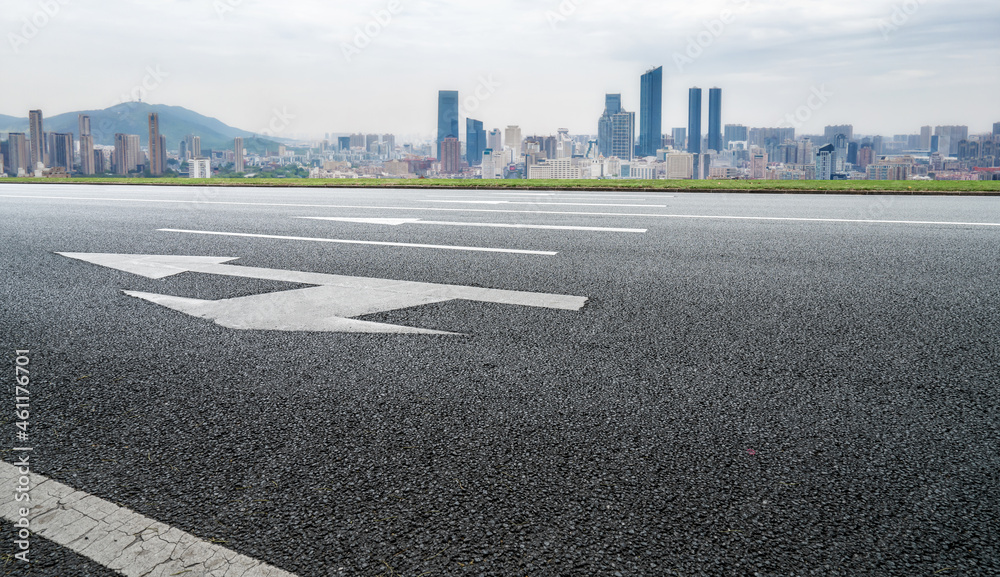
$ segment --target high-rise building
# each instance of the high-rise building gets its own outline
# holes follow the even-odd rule
[[[457,137],[447,137],[440,142],[441,156],[441,172],[447,174],[457,174],[461,172],[461,143]]]
[[[34,110],[29,111],[30,137],[30,152],[31,164],[29,172],[34,172],[39,163],[46,165],[47,150],[43,127],[43,115],[41,110]]]
[[[853,125],[832,125],[830,126],[826,126],[824,130],[824,144],[829,144],[834,142],[836,135],[842,134],[846,137],[848,141],[854,140],[854,130]]]
[[[522,135],[521,130],[518,126],[510,125],[505,128],[504,142],[506,147],[512,150],[512,154],[515,162],[519,162],[522,152]]]
[[[115,173],[121,175],[126,175],[137,170],[143,163],[141,156],[140,139],[139,135],[133,135],[117,133],[114,138],[113,168]]]
[[[486,131],[485,133],[483,122],[471,118],[467,118],[466,127],[466,160],[470,166],[477,166],[482,163],[483,152],[486,148]]]
[[[212,178],[211,162],[209,158],[194,158],[189,163],[189,178]]]
[[[697,154],[701,152],[701,142],[702,132],[701,128],[702,114],[702,90],[696,87],[689,90],[689,115],[687,137],[687,152]]]
[[[349,151],[351,147],[351,136],[339,136],[337,139],[339,151]]]
[[[722,90],[719,88],[711,88],[709,91],[709,108],[708,131],[708,141],[707,146],[708,150],[723,151],[722,138],[723,138],[721,116],[722,118]]]
[[[728,124],[724,126],[723,144],[722,142],[723,150],[728,150],[731,142],[744,142],[748,141],[748,129],[745,125],[732,124]]]
[[[180,141],[179,146],[179,158],[180,162],[184,162],[188,160],[188,143],[186,139]]]
[[[442,152],[442,143],[447,138],[459,139],[459,95],[458,91],[449,91],[444,90],[439,91],[438,112],[437,151],[438,160],[443,161]]]
[[[613,117],[622,111],[620,94],[606,94],[606,103],[604,111],[599,119],[598,128],[598,143],[600,154],[606,157],[612,156],[611,150],[611,146],[613,130]]]
[[[755,149],[755,151],[750,154],[750,179],[764,179],[766,176],[766,169],[768,161],[768,157],[767,153],[759,149]]]
[[[148,117],[149,133],[148,147],[149,157],[149,171],[151,175],[158,176],[163,174],[166,164],[166,152],[163,146],[161,136],[159,130],[159,124],[158,113],[150,113]]]
[[[616,157],[622,160],[630,160],[634,157],[635,147],[635,113],[621,110],[612,117],[611,157]]]
[[[364,146],[366,151],[372,151],[372,145],[379,142],[379,134],[366,134],[365,137],[365,142]]]
[[[673,148],[676,150],[686,150],[687,133],[687,129],[682,127],[676,127],[672,129]]]
[[[94,144],[93,138],[91,134],[91,118],[87,115],[79,115],[78,120],[80,135],[80,172],[85,175],[92,175],[96,173],[95,163]]]
[[[385,154],[390,154],[394,152],[396,147],[395,136],[392,134],[383,134],[381,138]]]
[[[9,133],[8,138],[7,156],[5,158],[5,163],[10,173],[15,176],[22,175],[26,175],[30,173],[31,156],[29,140],[24,133]]]
[[[920,134],[920,143],[919,145],[921,150],[930,150],[931,146],[931,140],[933,127],[929,126],[922,126]]]
[[[832,180],[832,176],[835,171],[836,159],[836,150],[834,144],[828,144],[823,146],[818,150],[815,161],[816,169],[816,180]]]
[[[662,67],[658,67],[648,71],[641,76],[640,99],[639,155],[644,157],[649,156],[655,156],[661,144],[662,128]]]
[[[492,129],[487,136],[487,148],[497,153],[501,153],[503,148],[502,137],[502,132],[498,129]]]
[[[995,138],[1000,136],[1000,122],[998,122],[993,124],[993,129],[992,133]]]
[[[958,143],[962,140],[968,140],[968,126],[936,126],[934,135],[939,136],[939,151],[945,156],[953,156],[957,154],[958,150]]]
[[[73,145],[74,139],[72,133],[53,133],[54,139],[54,144],[50,151],[50,164],[52,168],[59,167],[63,168],[68,172],[73,172],[74,149]]]
[[[237,136],[234,140],[234,151],[235,155],[234,162],[234,171],[240,173],[244,172],[245,170],[244,145],[243,138]]]

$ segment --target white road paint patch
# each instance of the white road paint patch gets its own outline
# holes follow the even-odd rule
[[[744,216],[726,215],[696,215],[645,213],[586,212],[578,211],[539,211],[461,208],[379,206],[363,205],[345,205],[241,202],[122,198],[42,196],[38,195],[0,195],[0,198],[38,199],[113,202],[132,202],[242,206],[313,208],[414,211],[523,214],[565,215],[588,216],[708,219],[716,219],[774,221],[826,222],[843,223],[931,225],[970,226],[1000,227],[1000,223],[980,222],[903,220],[883,220],[783,217]]]
[[[13,522],[19,519],[18,508],[30,507],[31,533],[56,543],[128,577],[165,577],[179,574],[218,577],[233,576],[256,577],[296,577],[290,573],[209,542],[120,506],[62,484],[41,475],[31,473],[32,488],[30,503],[16,502],[11,497],[0,500],[0,515]],[[20,473],[18,468],[7,462],[0,460],[0,490],[6,496],[14,496]]]
[[[605,207],[653,208],[667,208],[666,205],[615,204],[591,203],[548,202],[543,202],[512,200],[427,200],[427,202],[433,202],[463,204],[511,205],[512,204],[529,204],[539,206],[582,206]]]
[[[361,277],[228,265],[236,257],[200,257],[165,255],[136,255],[89,253],[57,253],[63,256],[155,279],[160,279],[185,272],[192,272],[316,285],[309,288],[212,301],[133,291],[124,291],[129,295],[193,316],[212,320],[224,327],[243,330],[262,330],[450,335],[456,333],[356,320],[352,317],[454,300],[464,300],[563,310],[579,311],[585,304],[587,297],[528,292]]]
[[[190,234],[226,236],[316,242],[385,246],[447,250],[517,254],[551,256],[555,256],[559,252],[481,247],[472,247],[449,245],[437,245],[379,241],[370,241],[305,237],[244,233],[174,229],[157,229],[161,232],[168,232]]]
[[[542,225],[495,223],[457,222],[447,221],[429,221],[416,218],[361,218],[339,217],[296,217],[302,219],[319,220],[354,223],[373,224],[395,226],[406,224],[415,224],[449,226],[466,227],[482,227],[528,229],[557,230],[611,232],[634,233],[646,233],[647,229],[576,226],[554,225]]]

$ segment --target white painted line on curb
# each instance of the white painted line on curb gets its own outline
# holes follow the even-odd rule
[[[467,227],[485,227],[531,229],[609,232],[638,233],[646,233],[647,229],[576,226],[552,225],[542,225],[495,223],[462,222],[442,221],[429,221],[416,218],[362,218],[340,217],[295,217],[302,219],[368,224],[375,224],[395,226],[406,224],[416,224]]]
[[[413,207],[305,204],[283,203],[264,203],[159,199],[37,196],[33,195],[0,195],[0,198],[9,198],[117,202],[140,202],[153,203],[277,207],[319,208],[416,211],[500,213],[509,214],[529,214],[630,217],[709,219],[794,221],[878,224],[902,224],[1000,227],[1000,223],[980,222],[926,221],[817,218],[743,216],[717,215],[695,215],[673,214],[592,212],[570,211],[536,211],[462,208]]]
[[[157,231],[190,234],[225,236],[285,240],[350,244],[389,246],[415,248],[424,248],[446,250],[503,253],[551,256],[555,256],[559,252],[481,247],[473,247],[446,245],[436,245],[378,241],[370,241],[304,237],[247,233],[170,229],[164,228]]]
[[[12,498],[23,476],[19,468],[5,461],[0,461],[0,490],[6,497],[0,504],[0,515],[12,522],[20,521],[19,508],[30,508],[30,532],[58,544],[128,577],[162,577],[184,574],[217,577],[238,575],[248,577],[296,577],[290,573],[209,542],[110,502],[77,490],[35,473],[29,473],[30,501],[17,502]]]

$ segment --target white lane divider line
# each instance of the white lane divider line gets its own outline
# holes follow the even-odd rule
[[[822,222],[876,224],[902,224],[1000,227],[1000,223],[984,222],[931,221],[850,219],[716,215],[702,215],[639,213],[592,212],[570,211],[539,211],[460,208],[378,206],[277,203],[210,201],[201,201],[166,199],[148,199],[97,197],[74,197],[27,195],[0,195],[4,198],[113,202],[132,202],[237,206],[314,208],[380,210],[449,212],[564,215],[589,216],[665,218],[690,219],[717,219],[740,220]]]
[[[317,242],[368,245],[449,250],[516,254],[554,256],[559,252],[483,247],[473,247],[449,245],[437,245],[379,241],[371,241],[340,239],[320,238],[262,234],[175,229],[164,228],[157,231],[190,234],[224,236]]]
[[[476,204],[499,205],[506,205],[527,204],[541,206],[581,206],[604,207],[656,208],[667,208],[667,205],[615,204],[587,203],[551,202],[538,202],[523,200],[440,200],[428,199],[427,202],[451,203],[456,204]]]
[[[190,575],[221,577],[231,575],[250,577],[296,577],[290,573],[209,542],[140,514],[35,473],[29,473],[30,502],[5,498],[0,504],[0,515],[12,522],[20,521],[20,508],[30,508],[30,533],[56,543],[128,577]],[[0,487],[4,495],[14,496],[23,476],[18,467],[5,461],[0,461]]]
[[[592,227],[584,226],[515,224],[505,223],[458,222],[448,221],[431,221],[414,218],[362,218],[340,217],[295,217],[302,219],[368,224],[374,224],[396,226],[407,224],[415,224],[449,226],[466,227],[484,227],[530,229],[585,231],[635,233],[646,233],[648,229],[626,228]]]

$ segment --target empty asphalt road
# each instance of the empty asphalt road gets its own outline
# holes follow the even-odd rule
[[[68,577],[114,575],[449,576],[453,575],[716,576],[996,576],[1000,566],[1000,199],[986,198],[484,191],[204,188],[0,184],[1,352],[7,385],[0,400],[3,573]],[[19,460],[30,454],[30,566],[17,559]],[[19,350],[30,380],[26,402],[15,400]],[[30,405],[30,419],[18,429],[17,402]]]

